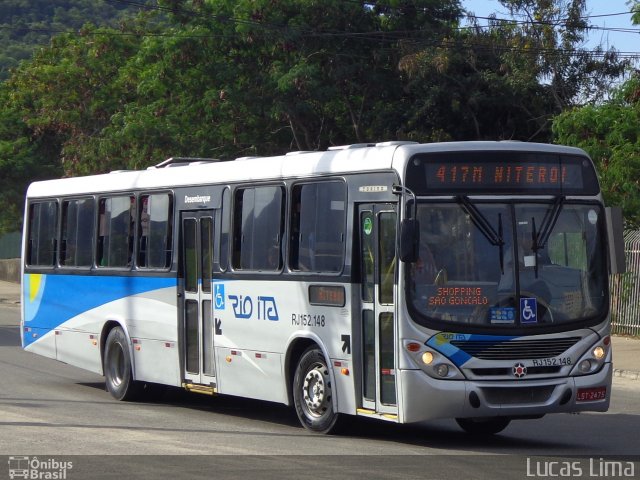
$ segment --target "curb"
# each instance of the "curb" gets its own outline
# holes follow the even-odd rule
[[[619,369],[614,369],[613,372],[613,376],[615,377],[619,377],[634,380],[640,380],[640,372],[636,371]]]

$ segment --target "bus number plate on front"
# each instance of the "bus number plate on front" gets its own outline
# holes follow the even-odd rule
[[[572,365],[571,357],[554,357],[550,358],[532,359],[532,366],[537,367],[563,366]]]
[[[595,401],[602,400],[606,399],[606,389],[605,385],[600,387],[586,388],[581,388],[577,390],[576,399],[577,402],[588,401]]]

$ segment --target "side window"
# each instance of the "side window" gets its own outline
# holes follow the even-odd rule
[[[114,197],[102,198],[99,203],[99,225],[97,255],[97,265],[101,267],[118,267],[122,268],[131,266],[132,255],[133,251],[134,219],[135,196],[130,195]]]
[[[29,227],[27,253],[27,265],[40,266],[52,267],[55,261],[56,239],[56,231],[58,208],[56,200],[31,204],[29,208]]]
[[[171,264],[173,204],[171,194],[163,194],[141,195],[139,201],[138,264],[139,268],[149,268],[162,269],[169,268]]]
[[[93,198],[87,198],[64,201],[62,205],[62,223],[60,257],[60,265],[64,266],[83,267],[90,267],[92,264],[93,242],[94,236],[94,216],[95,204]]]
[[[283,230],[284,202],[284,191],[282,187],[269,186],[235,190],[233,244],[233,268],[243,270],[257,270],[276,271],[282,267],[281,243]]]
[[[335,181],[305,184],[293,186],[292,195],[291,232],[290,245],[290,265],[292,270],[305,271],[338,272],[342,270],[344,258],[344,244],[346,217],[346,191],[344,183]]]

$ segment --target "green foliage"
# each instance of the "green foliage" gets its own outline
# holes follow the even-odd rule
[[[607,93],[610,82],[623,74],[628,64],[618,59],[615,50],[604,53],[598,49],[593,52],[582,47],[588,27],[585,20],[585,0],[500,0],[509,12],[515,21],[489,20],[489,28],[482,27],[486,20],[477,22],[474,29],[463,31],[438,43],[435,47],[421,48],[406,54],[399,67],[418,84],[419,97],[424,106],[413,121],[418,127],[438,123],[442,126],[444,139],[476,138],[481,139],[514,139],[532,141],[549,141],[552,117],[573,105],[602,98]]]
[[[28,59],[37,48],[48,45],[52,36],[59,32],[76,31],[88,22],[98,25],[115,27],[125,16],[131,16],[135,9],[125,4],[119,5],[102,0],[43,0],[1,0],[0,5],[0,82],[9,77],[11,69],[15,68],[22,60]]]
[[[636,25],[640,25],[640,1],[636,0],[629,0],[626,4],[630,7],[630,11],[633,12],[632,19],[632,23]]]
[[[0,110],[0,204],[2,208],[0,215],[0,234],[17,231],[21,228],[22,207],[27,185],[32,179],[47,178],[58,175],[62,172],[56,165],[57,161],[55,157],[59,149],[56,140],[49,135],[42,135],[35,139],[31,137],[31,132],[22,121],[18,110],[10,107],[7,89],[0,88],[0,105],[6,106]]]
[[[640,227],[640,132],[637,127],[640,123],[640,78],[636,75],[615,91],[610,100],[598,105],[589,105],[564,112],[554,120],[553,131],[558,142],[580,147],[586,150],[595,161],[607,203],[613,205],[621,205],[626,225],[635,228]]]

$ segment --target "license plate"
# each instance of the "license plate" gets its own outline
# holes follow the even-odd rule
[[[577,390],[576,399],[577,402],[591,401],[595,401],[602,400],[606,399],[606,389],[605,385],[600,387],[586,388],[581,388]]]

